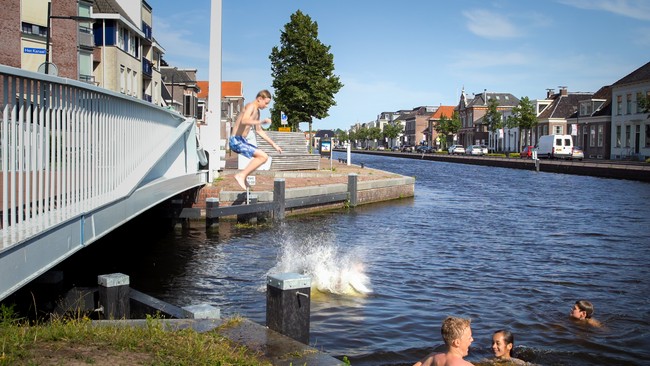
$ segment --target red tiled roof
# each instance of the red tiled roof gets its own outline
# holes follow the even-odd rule
[[[243,90],[241,81],[222,81],[221,97],[243,97]],[[197,81],[197,84],[201,91],[200,91],[197,98],[207,98],[209,93],[209,81]]]
[[[439,106],[437,110],[430,117],[430,119],[438,120],[439,118],[440,120],[443,115],[447,118],[451,118],[453,114],[455,106]]]

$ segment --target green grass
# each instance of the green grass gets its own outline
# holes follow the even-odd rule
[[[169,331],[164,329],[160,320],[149,318],[146,327],[131,327],[95,326],[88,318],[76,319],[54,319],[43,323],[31,324],[27,321],[16,317],[11,308],[0,306],[0,365],[36,365],[40,364],[57,365],[64,365],[73,361],[93,365],[141,364],[146,365],[272,365],[246,348],[235,344],[215,331],[200,333],[190,329]],[[221,327],[231,326],[239,320],[233,319]]]

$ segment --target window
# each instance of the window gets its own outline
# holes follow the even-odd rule
[[[643,98],[643,93],[641,92],[637,92],[636,97],[636,113],[643,113],[643,111],[641,107],[639,105],[640,102]]]
[[[132,76],[132,94],[133,96],[137,96],[138,92],[138,84],[137,71],[134,70]]]
[[[600,147],[604,146],[603,145],[604,137],[604,130],[603,125],[598,125],[598,132],[597,139],[598,137],[598,142],[597,146]]]
[[[125,68],[122,64],[120,67],[120,92],[125,94],[126,80]]]
[[[632,94],[630,93],[626,95],[626,114],[631,114],[632,112]]]
[[[616,126],[616,136],[615,147],[621,147],[621,126]]]
[[[617,100],[616,111],[617,115],[621,115],[622,113],[622,96],[620,95],[617,96]]]
[[[554,126],[554,134],[563,134],[563,127],[561,126]]]
[[[625,143],[624,147],[631,147],[631,127],[630,125],[626,125],[625,134]]]
[[[650,147],[650,124],[646,124],[645,127],[645,147]]]
[[[580,146],[586,146],[588,139],[588,130],[586,126],[583,126],[582,129],[582,140]]]
[[[564,145],[562,146],[570,146],[572,145],[572,141],[569,137],[569,139],[564,139]]]
[[[192,114],[192,103],[191,95],[185,95],[184,98],[184,115],[187,116],[191,116]]]
[[[542,135],[548,135],[548,125],[544,125],[542,128]]]
[[[126,89],[125,91],[127,95],[131,95],[132,87],[131,69],[129,68],[127,68],[126,75]]]
[[[596,132],[595,127],[596,126],[592,125],[590,127],[590,137],[589,146],[593,147],[594,145],[595,147],[596,137]]]

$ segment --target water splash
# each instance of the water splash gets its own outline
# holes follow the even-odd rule
[[[310,276],[312,281],[312,290],[316,289],[321,292],[343,295],[363,295],[371,293],[370,280],[365,273],[363,250],[358,248],[345,252],[334,242],[332,235],[321,234],[311,236],[298,240],[291,238],[285,238],[278,254],[278,262],[267,274],[274,274],[292,272],[303,274]]]

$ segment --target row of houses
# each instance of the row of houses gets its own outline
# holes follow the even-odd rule
[[[421,106],[408,110],[380,113],[376,120],[351,126],[350,131],[355,131],[361,128],[379,127],[382,131],[387,123],[400,123],[403,127],[403,134],[393,141],[379,141],[379,145],[395,146],[424,144],[435,147],[441,145],[441,138],[434,128],[442,117],[450,118],[457,111],[462,126],[459,132],[453,136],[453,142],[466,146],[474,144],[484,144],[494,151],[519,152],[524,145],[535,145],[540,136],[552,134],[567,134],[573,136],[574,144],[583,148],[586,157],[594,159],[625,159],[644,160],[650,157],[650,114],[639,105],[640,101],[650,98],[650,61],[612,84],[604,86],[595,92],[570,92],[566,86],[560,86],[557,92],[553,89],[547,89],[545,98],[532,100],[537,116],[537,125],[530,131],[521,131],[517,128],[505,128],[492,132],[484,120],[490,100],[496,100],[503,121],[511,117],[513,108],[521,101],[512,94],[486,91],[469,96],[462,90],[458,104],[454,106]]]
[[[146,0],[3,0],[3,10],[0,14],[0,64],[32,71],[46,73],[81,81],[155,104],[172,109],[185,116],[196,118],[199,124],[204,123],[208,104],[208,81],[197,81],[197,70],[175,67],[164,61],[165,48],[156,40],[153,19],[153,9]],[[223,81],[222,85],[221,136],[226,136],[229,126],[243,106],[243,88],[241,82]]]

